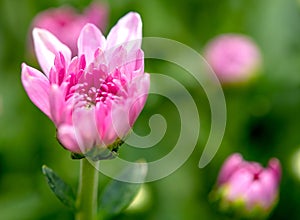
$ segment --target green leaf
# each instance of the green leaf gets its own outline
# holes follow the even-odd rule
[[[53,170],[49,168],[45,165],[43,165],[42,168],[43,173],[46,178],[48,184],[50,188],[56,196],[63,204],[72,209],[75,210],[75,202],[76,198],[74,193],[71,187],[64,182]]]
[[[120,213],[129,206],[136,196],[140,189],[141,185],[145,178],[147,173],[147,163],[136,163],[128,167],[123,170],[115,179],[110,182],[104,190],[100,198],[100,204],[99,214],[107,218],[114,216]],[[125,180],[128,182],[123,182],[119,180]]]

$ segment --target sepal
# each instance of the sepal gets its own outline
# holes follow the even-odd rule
[[[86,157],[82,154],[73,152],[71,154],[71,158],[75,160],[82,159]]]
[[[119,148],[124,142],[124,141],[118,138],[115,142],[108,146],[102,147],[94,147],[86,153],[83,156],[94,161],[104,160],[113,159],[118,156],[118,152]],[[79,159],[81,159],[80,157]]]

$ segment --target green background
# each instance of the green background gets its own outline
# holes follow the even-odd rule
[[[283,173],[280,189],[280,202],[269,219],[300,219],[298,211],[300,203],[300,177],[295,174],[300,171],[296,166],[295,154],[300,148],[300,10],[300,3],[295,0],[187,0],[183,1],[163,0],[109,0],[109,20],[107,31],[111,28],[119,18],[129,11],[136,11],[141,14],[143,21],[143,32],[146,37],[151,36],[168,38],[181,42],[201,53],[206,43],[212,38],[223,33],[243,33],[252,37],[261,49],[263,58],[263,68],[260,75],[249,84],[224,87],[228,115],[226,131],[221,147],[209,165],[202,169],[198,169],[198,163],[209,132],[210,108],[203,89],[199,86],[184,84],[192,96],[197,98],[197,104],[201,121],[201,130],[198,144],[187,162],[175,172],[166,178],[146,184],[147,195],[142,210],[128,211],[115,219],[169,219],[173,220],[192,219],[223,219],[209,204],[208,195],[214,185],[220,167],[226,157],[235,152],[240,152],[248,160],[254,160],[266,165],[270,157],[278,157],[282,163]],[[73,219],[72,213],[60,203],[50,191],[41,172],[41,165],[46,164],[54,170],[76,189],[79,165],[55,140],[55,128],[51,121],[30,102],[22,86],[20,78],[22,61],[34,65],[28,54],[27,47],[29,27],[32,20],[37,13],[50,7],[58,7],[67,3],[81,10],[91,3],[87,0],[54,0],[50,1],[16,0],[1,0],[0,5],[0,220],[24,220]],[[135,126],[135,132],[146,135],[149,131],[148,123],[149,117],[155,113],[160,113],[165,117],[169,126],[165,137],[159,144],[149,151],[136,150],[124,145],[120,151],[120,156],[134,160],[140,157],[151,159],[159,158],[168,153],[176,142],[180,124],[178,113],[173,105],[162,97],[150,96],[148,102]],[[175,79],[182,71],[167,64],[150,60],[146,62],[146,71],[174,74]],[[100,175],[100,187],[104,186],[110,178]]]

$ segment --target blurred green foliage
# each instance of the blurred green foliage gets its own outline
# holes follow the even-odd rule
[[[228,113],[228,118],[226,132],[220,149],[210,164],[203,169],[197,167],[210,127],[210,108],[203,89],[199,86],[185,84],[192,96],[196,97],[201,119],[201,131],[198,144],[188,161],[178,170],[166,178],[148,184],[149,205],[143,211],[127,212],[115,219],[170,219],[174,220],[191,219],[223,219],[209,204],[208,195],[215,182],[219,168],[226,157],[233,152],[241,152],[247,160],[255,160],[265,165],[270,157],[276,157],[281,160],[283,168],[280,201],[270,219],[300,219],[300,214],[296,211],[300,204],[300,179],[295,175],[295,171],[300,171],[292,162],[293,155],[300,149],[300,62],[300,3],[295,0],[263,0],[259,1],[243,0],[188,0],[184,1],[162,0],[112,0],[108,2],[110,10],[108,30],[122,16],[129,11],[137,11],[142,15],[144,36],[164,37],[179,41],[201,52],[207,41],[216,35],[230,32],[243,33],[252,37],[260,47],[263,55],[263,70],[257,79],[246,85],[224,87]],[[55,140],[55,128],[51,121],[31,103],[22,87],[20,77],[20,66],[24,61],[31,65],[35,65],[28,55],[27,47],[30,22],[39,11],[68,4],[81,10],[89,4],[91,0],[55,0],[51,1],[17,0],[1,0],[0,5],[0,219],[11,220],[48,220],[73,219],[72,213],[62,205],[49,190],[41,171],[41,166],[46,163],[75,188],[77,187],[78,161],[71,159],[69,154]],[[168,125],[167,134],[155,148],[144,151],[124,145],[120,151],[120,156],[134,160],[142,156],[152,160],[158,158],[168,153],[176,141],[180,124],[178,113],[173,105],[162,97],[150,96],[148,102],[135,127],[136,133],[145,134],[149,133],[148,118],[155,113],[160,113],[166,118]],[[146,61],[146,71],[152,72],[168,73],[177,77],[182,71],[162,62]],[[109,178],[103,175],[99,178],[101,186],[108,182]]]

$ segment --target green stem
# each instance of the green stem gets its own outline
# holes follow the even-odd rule
[[[98,171],[86,158],[82,158],[84,159],[81,159],[80,170],[79,182],[77,199],[76,202],[77,212],[75,218],[77,220],[96,220],[97,214],[97,206],[98,184]],[[98,162],[95,164],[96,168],[99,164]]]

